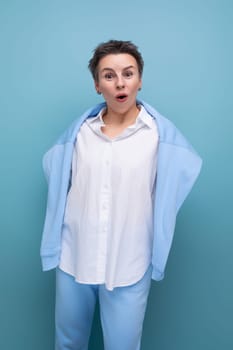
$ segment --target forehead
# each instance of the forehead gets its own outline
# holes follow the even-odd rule
[[[100,71],[103,69],[109,68],[112,69],[123,69],[126,67],[132,66],[136,68],[138,68],[137,62],[135,58],[131,55],[126,53],[121,53],[117,54],[109,54],[100,59],[98,66],[98,67]]]

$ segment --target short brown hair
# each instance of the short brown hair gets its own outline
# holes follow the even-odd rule
[[[143,59],[136,45],[135,45],[130,41],[109,40],[109,41],[102,43],[101,43],[95,48],[93,56],[90,60],[89,63],[88,67],[95,81],[98,81],[98,65],[100,60],[104,57],[110,54],[115,54],[126,53],[134,57],[137,63],[140,77],[142,76],[143,69],[144,63]]]

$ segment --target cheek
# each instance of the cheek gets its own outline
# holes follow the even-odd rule
[[[102,94],[106,96],[109,94],[109,90],[105,88],[102,88]]]
[[[141,87],[141,85],[139,84],[135,84],[134,89],[135,93],[139,92],[138,91]]]
[[[109,86],[103,86],[102,84],[102,89],[101,89],[103,94],[106,95],[111,95],[113,92],[113,88],[112,87],[108,85]]]

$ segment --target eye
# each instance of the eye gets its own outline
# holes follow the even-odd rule
[[[124,72],[124,76],[127,78],[131,78],[133,76],[133,72],[130,70],[128,70]]]
[[[113,73],[109,72],[107,73],[105,73],[104,77],[106,80],[110,80],[113,79],[114,76]]]

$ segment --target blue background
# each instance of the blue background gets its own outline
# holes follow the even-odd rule
[[[44,216],[47,190],[41,167],[42,155],[68,125],[88,107],[102,100],[94,91],[92,80],[87,68],[87,63],[95,46],[100,42],[113,38],[133,41],[139,46],[145,61],[144,82],[139,97],[144,99],[176,124],[193,144],[204,160],[203,170],[199,179],[178,216],[176,231],[164,281],[159,283],[153,282],[148,305],[142,342],[142,350],[229,350],[233,348],[233,216],[232,211],[233,185],[232,140],[233,122],[232,73],[233,51],[232,41],[233,29],[233,2],[225,0],[129,1],[66,1],[56,0],[27,1],[1,0],[0,5],[0,35],[1,39],[0,72],[0,115],[1,145],[0,149],[1,169],[0,199],[1,203],[0,260],[1,291],[0,304],[0,348],[6,350],[53,350],[54,272],[41,273],[39,249]],[[97,312],[89,348],[96,350],[102,348],[102,338]]]

